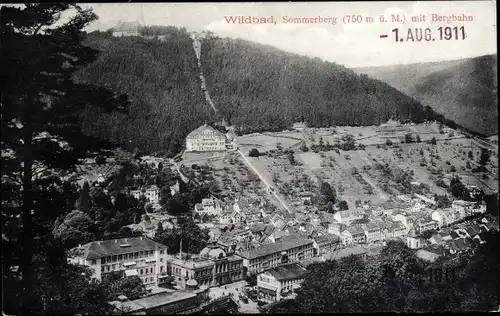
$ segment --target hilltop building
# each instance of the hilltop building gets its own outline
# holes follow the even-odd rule
[[[68,254],[68,263],[89,266],[93,273],[93,278],[101,280],[104,274],[118,271],[123,272],[124,276],[139,276],[145,285],[154,285],[159,283],[158,278],[161,273],[166,271],[167,265],[167,246],[166,246],[143,236],[139,237],[134,237],[91,242],[77,247],[70,250]]]
[[[117,37],[128,36],[139,36],[139,32],[140,24],[137,22],[119,22],[113,29],[113,36]]]
[[[191,152],[199,152],[222,151],[226,151],[226,137],[223,133],[218,131],[210,126],[206,124],[191,132],[186,138],[186,151]]]

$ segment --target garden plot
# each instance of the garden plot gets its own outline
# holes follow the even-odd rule
[[[226,198],[232,199],[243,196],[267,196],[267,188],[253,172],[245,164],[239,154],[233,152],[217,159],[213,157],[202,162],[184,162],[186,173],[189,177],[194,179],[199,183],[203,183],[209,185],[211,192]]]
[[[301,141],[294,138],[282,137],[273,136],[275,134],[267,133],[265,134],[252,134],[241,136],[237,138],[238,147],[247,154],[250,149],[255,148],[260,151],[265,151],[276,150],[279,144],[285,149],[295,145]]]

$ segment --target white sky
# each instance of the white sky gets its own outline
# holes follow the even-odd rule
[[[200,31],[208,29],[223,37],[240,38],[274,46],[286,51],[319,58],[351,67],[375,66],[458,59],[496,53],[496,10],[495,1],[481,1],[384,2],[339,2],[323,3],[319,2],[301,3],[194,3],[175,4],[171,3],[137,4],[128,3],[88,4],[99,17],[99,21],[88,27],[89,32],[96,29],[106,30],[114,26],[119,21],[137,21],[144,25],[164,25],[183,26],[190,30]],[[437,28],[441,26],[464,26],[467,34],[466,40],[458,40],[411,43],[395,43],[391,36],[391,30],[397,26],[405,33],[408,27],[430,27],[437,38]],[[408,20],[412,16],[422,14],[460,15],[464,14],[473,16],[473,21],[449,23],[443,22],[410,23],[403,24],[389,22],[380,24],[378,17],[383,14],[390,22],[391,14],[404,14]],[[223,17],[232,16],[274,16],[277,25],[237,24],[228,24]],[[326,24],[285,24],[281,21],[284,16],[293,17],[338,17],[338,25]],[[341,21],[346,14],[351,14],[374,17],[375,23],[345,24]],[[380,34],[388,34],[390,38],[380,39]]]

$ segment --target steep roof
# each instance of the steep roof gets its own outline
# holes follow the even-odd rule
[[[92,260],[104,257],[129,253],[142,251],[161,250],[166,250],[168,246],[166,246],[146,237],[137,237],[114,239],[102,241],[96,241],[88,243],[79,247],[74,248],[70,251],[76,255],[82,256],[86,260]]]
[[[214,137],[225,138],[225,135],[221,132],[206,124],[204,125],[199,127],[188,134],[186,138],[188,139],[192,139],[202,137]]]
[[[249,251],[243,252],[238,253],[238,255],[244,258],[249,259],[253,259],[271,254],[288,250],[293,248],[310,244],[312,246],[313,241],[307,239],[297,238],[289,239],[282,241],[273,244],[263,245],[256,249],[253,249]]]
[[[315,240],[317,244],[323,244],[333,242],[337,242],[340,240],[338,236],[331,234],[324,234],[320,236],[319,236],[313,239]]]

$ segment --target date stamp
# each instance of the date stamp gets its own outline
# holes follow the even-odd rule
[[[398,28],[392,29],[393,38],[395,42],[423,42],[421,41],[429,42],[439,40],[439,41],[460,40],[465,40],[467,37],[465,26],[457,27],[443,27],[442,26],[435,28],[414,28],[402,29]],[[388,35],[381,35],[380,38],[386,38]]]

